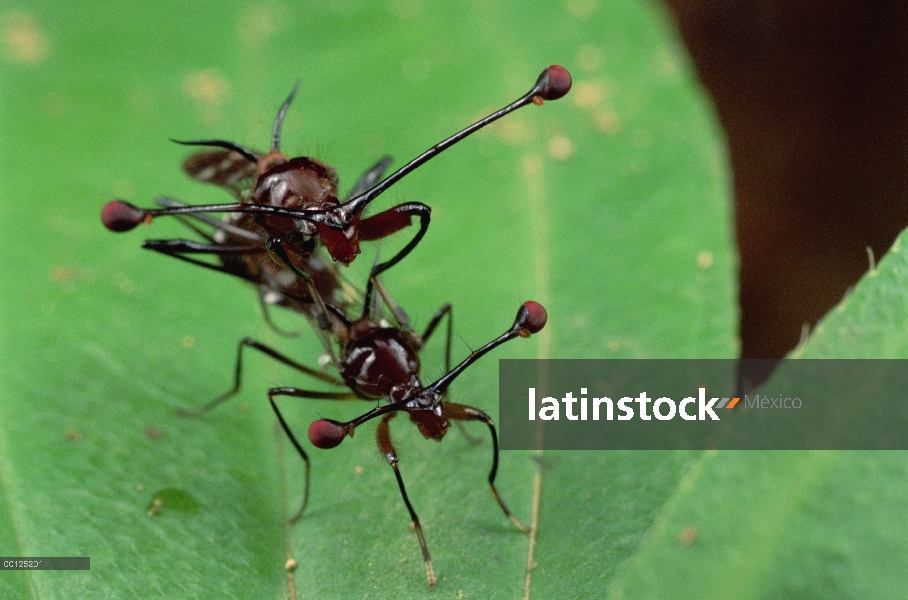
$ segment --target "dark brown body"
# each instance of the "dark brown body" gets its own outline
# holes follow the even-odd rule
[[[182,240],[147,240],[143,246],[195,264],[234,275],[255,283],[265,301],[295,308],[315,322],[341,379],[305,365],[247,337],[238,344],[234,387],[200,408],[177,411],[187,415],[201,414],[229,399],[240,389],[243,348],[253,348],[324,383],[347,387],[350,391],[334,392],[283,387],[269,389],[268,398],[281,426],[307,466],[303,504],[292,522],[301,516],[308,501],[310,459],[279,411],[274,397],[385,400],[383,404],[347,423],[320,418],[309,427],[309,440],[318,448],[334,448],[366,421],[380,417],[376,435],[379,449],[391,466],[420,543],[429,587],[436,582],[425,537],[404,485],[388,424],[400,412],[406,412],[426,438],[441,440],[452,422],[483,422],[492,438],[493,458],[488,480],[492,494],[505,515],[523,532],[530,532],[504,504],[495,486],[499,454],[497,434],[492,418],[479,409],[444,400],[447,388],[467,367],[492,349],[517,337],[528,337],[545,327],[546,315],[543,306],[531,301],[523,303],[511,328],[450,370],[451,311],[448,304],[435,315],[421,338],[415,334],[381,288],[377,276],[403,259],[420,242],[429,225],[430,208],[420,203],[402,204],[364,219],[361,212],[375,198],[413,170],[467,136],[520,107],[563,97],[572,86],[568,71],[554,65],[544,70],[530,91],[513,102],[432,147],[379,182],[391,159],[382,159],[361,177],[343,204],[337,199],[337,176],[332,168],[306,156],[290,159],[279,152],[279,129],[296,88],[281,107],[273,130],[271,151],[264,156],[223,140],[179,142],[188,145],[222,148],[195,153],[184,162],[184,170],[193,178],[225,188],[234,194],[236,203],[192,206],[160,198],[161,209],[145,210],[118,199],[107,203],[101,210],[101,221],[110,231],[125,232],[162,215],[197,218],[183,222],[211,243]],[[378,240],[409,226],[414,215],[420,218],[420,231],[390,259],[373,266],[362,296],[363,316],[352,322],[346,314],[351,302],[336,266],[318,254],[321,244],[334,261],[349,264],[359,252],[359,240]],[[418,353],[443,316],[448,315],[447,373],[427,387],[420,382]],[[373,289],[378,288],[401,327],[383,327],[371,317]],[[218,255],[220,265],[193,258],[203,253]],[[208,217],[208,212],[232,215],[225,223]],[[206,223],[215,229],[209,234],[197,222]],[[332,356],[335,344],[339,347],[341,358]]]
[[[427,439],[441,440],[450,426],[443,403],[434,404],[419,395],[424,393],[425,389],[420,380],[420,363],[418,355],[423,343],[421,338],[406,329],[383,327],[371,319],[363,318],[353,323],[350,328],[340,369],[341,376],[357,397],[365,399],[384,399],[388,405],[404,401],[411,397],[417,397],[408,413],[412,421]]]

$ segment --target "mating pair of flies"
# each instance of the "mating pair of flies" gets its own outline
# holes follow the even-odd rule
[[[571,76],[562,66],[551,66],[544,71],[530,90],[515,101],[432,147],[383,179],[391,159],[385,156],[361,176],[343,203],[338,198],[335,170],[311,157],[290,158],[279,151],[282,122],[296,92],[296,87],[280,108],[274,125],[270,152],[263,154],[224,140],[202,140],[177,143],[214,148],[191,155],[182,165],[191,178],[223,187],[233,195],[236,202],[199,206],[159,197],[157,209],[141,209],[118,199],[105,204],[100,217],[109,230],[123,232],[161,216],[175,215],[202,240],[145,240],[143,247],[252,282],[257,286],[267,322],[280,333],[268,316],[267,305],[278,305],[303,314],[317,333],[335,373],[306,366],[268,346],[246,337],[238,345],[233,388],[197,409],[177,409],[183,415],[203,414],[236,394],[241,386],[243,349],[252,348],[323,383],[345,388],[342,392],[283,387],[269,389],[268,400],[280,424],[305,465],[305,484],[302,505],[290,522],[301,518],[309,499],[310,459],[278,408],[276,396],[340,400],[361,399],[379,402],[375,408],[347,422],[319,418],[310,425],[307,436],[314,446],[325,449],[336,447],[362,424],[378,417],[377,444],[394,472],[420,544],[429,586],[437,582],[421,524],[406,491],[390,434],[390,420],[404,411],[427,439],[442,440],[452,422],[480,421],[487,425],[492,439],[493,458],[488,480],[492,494],[505,515],[523,532],[530,531],[511,512],[495,487],[499,450],[496,429],[491,418],[478,408],[446,401],[447,387],[477,359],[507,341],[539,332],[546,323],[546,310],[534,301],[523,302],[511,327],[451,369],[452,308],[448,303],[438,310],[422,333],[417,332],[381,283],[378,276],[400,262],[423,239],[430,221],[430,207],[418,202],[404,203],[365,218],[362,211],[377,197],[410,172],[479,129],[521,107],[563,97],[571,87]],[[360,252],[359,242],[383,239],[410,226],[414,217],[419,219],[419,230],[394,256],[373,266],[362,292],[346,279],[337,263],[350,264]],[[419,352],[446,317],[446,374],[428,386],[421,383]],[[391,326],[381,317],[381,300],[396,324]],[[216,263],[199,257],[216,256]]]

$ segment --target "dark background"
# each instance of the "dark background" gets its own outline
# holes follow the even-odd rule
[[[779,358],[798,345],[804,323],[812,326],[839,301],[868,269],[868,246],[879,259],[908,224],[908,26],[908,3],[896,1],[877,2],[812,0],[667,0],[701,79],[713,99],[729,143],[735,191],[737,238],[741,254],[740,279],[742,358]]]

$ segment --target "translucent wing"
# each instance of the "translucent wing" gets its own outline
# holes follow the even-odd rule
[[[240,201],[246,201],[255,180],[257,165],[241,154],[231,150],[206,150],[189,156],[183,163],[183,168],[186,173],[195,180],[220,186],[228,190]]]

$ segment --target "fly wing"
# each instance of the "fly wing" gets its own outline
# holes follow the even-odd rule
[[[184,161],[183,166],[184,171],[195,180],[220,186],[228,190],[240,201],[247,201],[252,187],[255,181],[257,165],[239,153],[231,150],[208,150],[191,155]]]
[[[392,162],[392,158],[386,155],[361,176],[347,196],[345,202],[355,197],[364,193],[374,186],[380,179]]]

